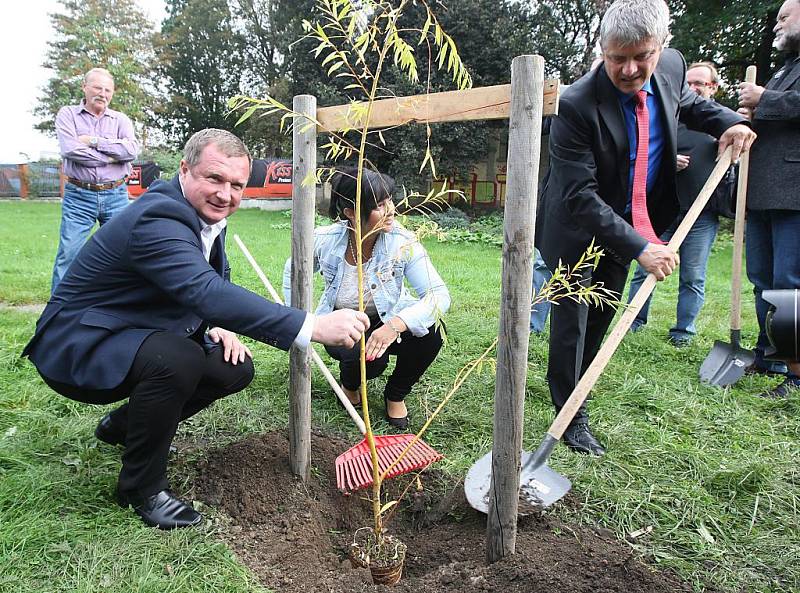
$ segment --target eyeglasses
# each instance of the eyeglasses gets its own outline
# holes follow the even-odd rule
[[[687,81],[687,85],[702,88],[711,88],[715,87],[717,83],[713,82],[695,81]]]

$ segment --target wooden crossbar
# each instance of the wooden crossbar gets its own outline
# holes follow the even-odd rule
[[[452,91],[378,100],[374,103],[369,128],[376,129],[397,126],[411,122],[426,123],[497,119],[509,119],[511,96],[511,84],[476,88],[460,91]],[[357,122],[357,111],[348,104],[317,109],[317,118],[320,123],[317,131],[321,133],[349,129],[360,129],[364,122]],[[544,80],[544,115],[558,114],[559,79]]]

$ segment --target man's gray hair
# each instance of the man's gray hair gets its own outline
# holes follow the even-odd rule
[[[86,84],[91,75],[95,74],[99,74],[107,77],[111,79],[112,83],[114,82],[114,78],[112,74],[108,70],[104,68],[95,67],[86,72],[83,78],[83,84]]]
[[[242,140],[230,132],[222,129],[208,128],[199,131],[192,135],[185,145],[184,152],[184,159],[189,166],[192,167],[198,164],[202,153],[206,146],[213,143],[226,157],[241,157],[246,156],[252,165],[252,158],[249,151],[242,141]]]
[[[612,42],[622,47],[630,46],[652,39],[662,46],[666,43],[669,33],[669,10],[664,0],[616,0],[608,8],[603,18],[600,28],[600,46],[605,48]]]

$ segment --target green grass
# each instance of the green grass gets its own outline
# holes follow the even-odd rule
[[[716,339],[727,339],[731,245],[722,239],[710,262],[707,302],[699,320],[699,337],[689,349],[676,350],[665,342],[667,330],[674,321],[677,277],[658,286],[647,328],[626,338],[595,388],[591,411],[594,427],[610,451],[600,460],[573,455],[558,446],[550,462],[573,481],[573,504],[558,504],[554,511],[566,520],[604,525],[621,536],[651,526],[652,534],[635,540],[636,549],[659,566],[676,570],[699,590],[709,585],[724,591],[800,591],[800,400],[765,401],[752,396],[775,381],[746,377],[729,391],[699,385],[696,370]],[[49,391],[30,364],[17,356],[34,328],[36,314],[0,308],[0,591],[187,591],[240,592],[261,590],[215,535],[215,527],[164,534],[144,527],[129,513],[114,506],[110,495],[119,469],[118,452],[95,442],[91,431],[102,410],[71,402]],[[435,263],[450,288],[454,303],[447,317],[449,343],[409,400],[415,424],[445,396],[459,369],[482,352],[498,331],[500,250],[486,245],[427,243]],[[0,302],[20,304],[46,301],[58,227],[57,204],[0,203]],[[287,416],[287,357],[283,352],[255,344],[257,379],[244,393],[226,399],[181,428],[181,435],[209,438],[218,445],[251,433],[285,427]],[[432,426],[425,440],[447,455],[441,467],[455,476],[463,475],[475,459],[490,449],[494,382],[490,367],[466,384]],[[230,233],[239,233],[276,285],[290,246],[285,215],[242,210],[231,219]],[[546,339],[532,337],[525,418],[525,449],[535,448],[553,418],[544,376],[547,357]],[[319,375],[314,375],[314,425],[357,435]],[[264,291],[231,240],[228,247],[235,281],[259,292]],[[743,289],[746,341],[756,336],[750,287]],[[183,485],[191,471],[191,459],[172,469],[173,484]],[[380,393],[380,378],[371,392]]]

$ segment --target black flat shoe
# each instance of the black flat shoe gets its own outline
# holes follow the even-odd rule
[[[580,423],[568,427],[564,433],[562,439],[565,445],[573,451],[585,454],[590,454],[598,457],[605,455],[605,449],[601,443],[596,439],[590,430],[588,424],[584,423]]]
[[[153,495],[145,497],[127,495],[119,491],[117,493],[117,502],[124,508],[131,506],[136,514],[149,526],[164,530],[199,525],[202,521],[202,515],[196,511],[190,506],[176,497],[168,490],[163,490]]]
[[[360,398],[359,399],[357,403],[350,402],[354,409],[359,410],[362,408],[362,404]],[[337,404],[343,409],[345,409],[345,407],[338,395],[335,394]],[[345,396],[348,400],[349,402],[349,397],[348,399],[347,394],[342,388],[342,390]]]
[[[384,394],[385,414],[385,418],[389,424],[391,426],[399,430],[405,431],[408,427],[409,423],[409,415],[407,414],[403,417],[397,418],[389,416],[388,409],[388,397]]]
[[[104,416],[99,422],[94,433],[97,439],[110,445],[115,446],[125,446],[126,435],[126,431],[119,428],[112,421],[110,412]]]

